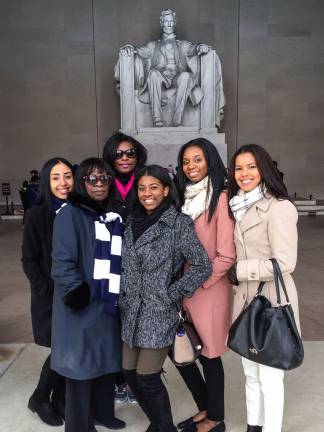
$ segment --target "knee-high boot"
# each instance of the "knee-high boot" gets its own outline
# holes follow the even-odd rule
[[[150,421],[150,425],[148,429],[149,432],[153,432],[158,430],[158,420],[146,399],[146,398],[139,385],[137,378],[137,374],[135,369],[131,370],[125,370],[124,368],[123,373],[124,377],[127,383],[134,395],[138,403],[142,410]]]
[[[139,386],[142,391],[151,410],[157,418],[158,424],[158,430],[161,432],[176,432],[177,430],[174,425],[172,415],[170,402],[168,394],[166,389],[161,379],[160,373],[154,373],[145,375],[138,374],[137,378]]]

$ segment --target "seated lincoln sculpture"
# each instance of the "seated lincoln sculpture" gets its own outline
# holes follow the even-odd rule
[[[160,20],[162,31],[161,40],[151,41],[139,48],[129,43],[120,49],[120,56],[134,56],[134,82],[135,88],[138,92],[138,99],[143,103],[150,104],[153,124],[156,128],[166,126],[163,116],[162,107],[168,103],[164,90],[171,88],[175,88],[175,100],[171,126],[179,126],[183,124],[183,115],[188,98],[193,106],[199,105],[204,95],[200,87],[200,56],[209,52],[212,48],[205,44],[199,44],[177,39],[175,33],[176,13],[170,9],[161,11]],[[115,79],[119,82],[119,61],[115,68]],[[217,98],[224,100],[223,92],[221,87],[221,98]]]

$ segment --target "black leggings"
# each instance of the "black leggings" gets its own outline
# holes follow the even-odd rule
[[[203,368],[204,379],[202,376],[196,362],[186,366],[176,367],[191,393],[197,405],[199,411],[207,411],[207,419],[215,421],[220,421],[224,420],[224,371],[221,357],[218,357],[210,359],[201,355],[199,360]]]
[[[65,394],[65,378],[58,374],[58,373],[51,369],[50,364],[50,355],[49,355],[43,365],[40,376],[39,381],[33,395],[36,401],[40,403],[45,402],[49,402],[52,394],[52,399],[64,398]]]

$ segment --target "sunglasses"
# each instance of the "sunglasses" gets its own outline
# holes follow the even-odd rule
[[[104,185],[109,185],[111,181],[111,176],[105,174],[97,176],[93,174],[89,174],[91,175],[85,176],[83,178],[87,183],[87,184],[91,186],[95,186],[99,181]]]
[[[134,148],[130,149],[124,150],[117,150],[115,154],[116,159],[120,159],[125,155],[129,158],[133,159],[134,158],[136,157],[136,149]]]

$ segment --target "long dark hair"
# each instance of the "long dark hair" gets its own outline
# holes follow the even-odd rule
[[[112,169],[108,163],[104,160],[100,158],[91,157],[86,159],[82,161],[78,167],[75,178],[74,189],[75,192],[85,197],[90,198],[86,190],[84,177],[90,175],[96,168],[100,172],[104,172],[114,178],[114,173]]]
[[[179,209],[179,200],[177,191],[173,181],[171,179],[166,169],[158,165],[152,164],[153,165],[144,166],[137,172],[134,183],[135,189],[137,192],[138,183],[141,177],[146,176],[150,176],[154,177],[159,180],[164,187],[169,186],[169,193],[165,199],[169,203]],[[138,197],[137,202],[138,204]]]
[[[245,144],[238,149],[234,154],[231,159],[229,167],[228,190],[228,199],[230,199],[237,194],[239,187],[235,179],[235,169],[236,159],[239,154],[250,153],[254,156],[261,178],[261,182],[265,185],[268,192],[277,199],[289,199],[288,192],[279,172],[268,152],[262,147],[256,144]]]
[[[138,141],[134,138],[128,135],[124,134],[120,132],[116,132],[111,136],[108,139],[105,144],[103,151],[103,159],[110,164],[113,169],[116,158],[116,152],[120,143],[125,141],[131,144],[136,150],[136,156],[137,160],[136,167],[136,171],[140,168],[145,165],[147,158],[147,151],[145,147]]]
[[[52,168],[59,163],[63,164],[70,168],[73,176],[73,168],[71,163],[64,158],[60,157],[54,157],[45,162],[41,170],[40,177],[40,182],[39,186],[38,195],[36,202],[39,205],[45,203],[51,208],[51,203],[52,195],[50,187],[50,176]]]
[[[188,142],[181,147],[178,156],[178,164],[177,183],[181,205],[183,205],[185,192],[187,184],[189,181],[183,171],[183,157],[185,150],[189,147],[197,146],[202,150],[207,163],[208,170],[207,173],[208,178],[207,191],[207,197],[212,185],[212,194],[208,214],[208,223],[210,223],[216,208],[220,194],[226,187],[227,172],[223,162],[215,146],[208,140],[204,138],[197,138]]]

